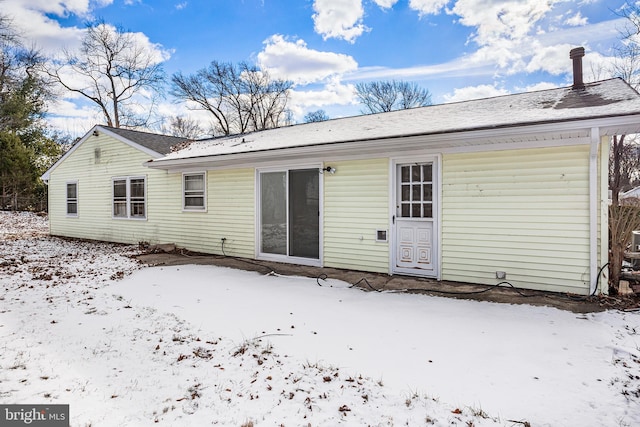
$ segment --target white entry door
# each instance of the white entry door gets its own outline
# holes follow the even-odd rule
[[[394,272],[414,275],[437,276],[436,261],[436,246],[434,217],[435,207],[435,194],[434,163],[426,163],[398,164],[396,168],[396,211],[394,219],[395,227],[395,259]]]

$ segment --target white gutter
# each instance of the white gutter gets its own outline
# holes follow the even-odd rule
[[[589,295],[593,294],[596,290],[598,270],[598,212],[599,208],[598,197],[598,152],[600,140],[600,129],[596,127],[592,127],[590,136],[591,140],[589,162],[589,219],[589,241],[590,249],[589,264],[590,280]]]

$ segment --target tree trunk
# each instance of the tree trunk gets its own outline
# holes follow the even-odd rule
[[[612,175],[610,178],[610,187],[612,194],[612,204],[618,205],[618,199],[621,188],[621,163],[623,154],[625,135],[617,136],[617,135],[613,137],[612,150],[613,159],[612,171]]]
[[[610,255],[610,259],[609,270],[610,274],[609,285],[609,293],[615,296],[618,292],[619,285],[622,269],[622,264],[624,257],[624,249],[622,245],[617,242],[612,242],[612,245]]]

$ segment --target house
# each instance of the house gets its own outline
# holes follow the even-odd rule
[[[622,204],[629,203],[636,203],[638,202],[636,201],[640,199],[640,187],[635,187],[625,192],[620,193],[618,197],[618,199]]]
[[[640,95],[619,78],[583,84],[580,72],[582,52],[574,50],[574,85],[569,87],[291,126],[242,135],[191,142],[97,125],[42,177],[49,185],[50,234],[127,243],[172,243],[194,251],[303,264],[491,285],[507,280],[516,287],[581,294],[607,291],[606,280],[597,281],[599,270],[608,260],[607,185],[610,136],[640,132]],[[176,142],[179,148],[169,152],[168,145]]]

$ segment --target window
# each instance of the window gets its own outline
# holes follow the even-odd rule
[[[113,179],[113,218],[127,218],[142,219],[146,218],[146,179],[143,177],[124,177]]]
[[[194,173],[192,174],[183,174],[183,210],[189,210],[202,211],[206,210],[206,173]]]
[[[77,186],[77,182],[68,182],[66,185],[66,210],[67,216],[77,216],[78,210],[78,201]]]

